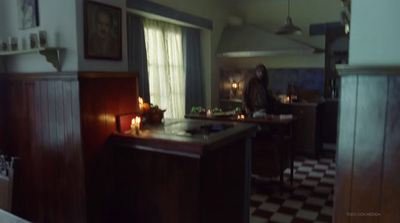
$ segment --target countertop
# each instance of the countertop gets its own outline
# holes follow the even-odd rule
[[[253,124],[242,123],[238,122],[228,122],[201,120],[173,119],[166,119],[165,123],[153,125],[143,125],[143,126],[138,135],[129,131],[122,133],[116,133],[112,134],[110,139],[112,143],[121,145],[150,150],[159,150],[160,152],[175,153],[184,153],[187,155],[202,155],[240,138],[249,135],[257,130],[257,126]],[[209,134],[188,134],[186,130],[195,129],[205,125],[233,125],[230,128]]]
[[[12,214],[1,209],[0,210],[0,217],[1,223],[29,223],[29,222]]]
[[[299,106],[317,106],[324,103],[324,101],[320,101],[322,102],[294,102],[287,104],[284,105]]]

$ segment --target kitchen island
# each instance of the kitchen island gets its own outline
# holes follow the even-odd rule
[[[172,223],[189,222],[193,223],[234,222],[240,223],[249,222],[251,161],[251,134],[256,131],[256,125],[233,122],[226,122],[195,120],[167,120],[164,124],[154,125],[144,125],[138,136],[133,132],[117,133],[113,134],[110,139],[114,163],[116,218],[114,222],[149,222]]]

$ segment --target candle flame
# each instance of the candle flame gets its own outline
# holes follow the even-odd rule
[[[139,124],[140,124],[141,120],[141,118],[140,117],[136,117],[136,123]]]
[[[143,104],[143,100],[140,96],[138,99],[139,104],[142,105]]]

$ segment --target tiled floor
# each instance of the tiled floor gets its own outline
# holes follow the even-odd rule
[[[252,178],[251,205],[250,212],[251,216],[250,223],[269,223],[273,222],[288,223],[309,223],[314,222],[318,223],[323,222],[328,223],[332,222],[333,202],[333,194],[335,171],[335,163],[332,158],[309,159],[297,157],[294,166],[294,178],[293,187],[290,187],[289,178],[290,169],[286,169],[284,181],[286,189],[281,194],[277,181],[255,177]]]

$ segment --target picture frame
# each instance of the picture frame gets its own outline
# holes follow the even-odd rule
[[[2,39],[0,40],[1,44],[1,50],[4,52],[10,51],[10,48],[8,39]]]
[[[17,0],[17,8],[18,22],[18,26],[20,30],[25,29],[37,27],[39,26],[39,17],[38,4],[38,0]]]
[[[42,30],[40,31],[39,32],[39,46],[40,48],[44,48],[48,47],[47,36],[47,32],[43,30]]]
[[[35,49],[39,48],[39,44],[38,35],[37,33],[31,33],[29,36],[29,41],[30,49]]]
[[[18,38],[16,37],[9,37],[9,42],[10,50],[13,51],[17,51],[18,49]]]
[[[84,43],[85,59],[92,59],[115,60],[122,60],[122,54],[121,17],[121,8],[116,7],[96,2],[89,1],[85,1],[84,39]]]

